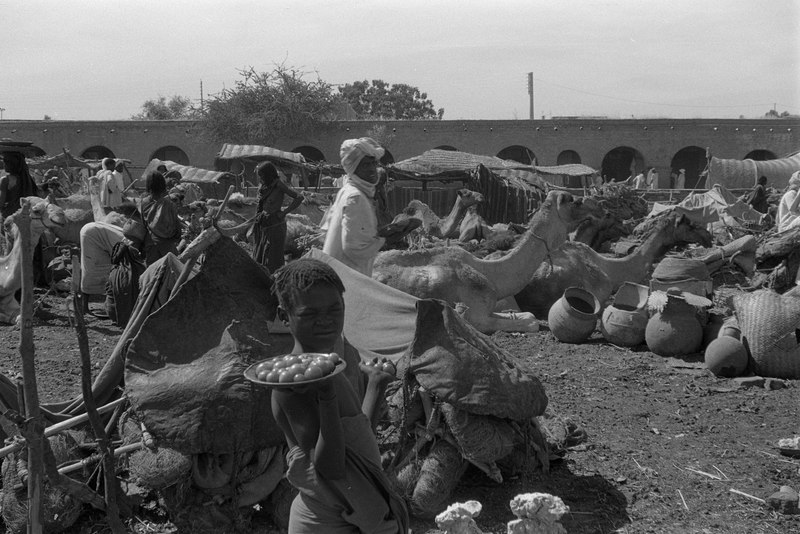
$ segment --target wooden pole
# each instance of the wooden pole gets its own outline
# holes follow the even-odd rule
[[[106,433],[99,414],[92,390],[91,361],[88,338],[83,313],[75,313],[75,324],[81,360],[81,380],[83,400],[89,420],[99,448],[102,459],[105,495],[106,512],[110,528],[114,534],[126,534],[125,524],[120,520],[117,502],[118,486],[116,476],[113,444]],[[78,310],[83,310],[83,296],[78,286],[81,275],[79,255],[76,248],[72,253],[73,303],[73,309]]]
[[[33,286],[30,202],[24,199],[21,203],[21,209],[16,218],[16,223],[19,230],[21,243],[21,270],[22,286],[21,305],[20,350],[24,388],[25,412],[26,418],[30,425],[32,439],[28,440],[28,524],[27,533],[32,534],[39,534],[43,532],[42,515],[42,492],[44,468],[43,463],[43,425],[40,421],[40,409],[36,379],[32,318],[33,310]]]

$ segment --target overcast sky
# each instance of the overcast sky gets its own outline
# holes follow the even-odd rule
[[[374,79],[416,86],[445,111],[444,119],[528,119],[527,72],[533,72],[535,117],[570,116],[713,118],[759,117],[771,109],[800,114],[800,0],[278,0],[135,0],[0,0],[0,104],[3,119],[126,119],[139,112],[145,100],[180,95],[199,101],[201,79],[205,96],[234,86],[246,66],[268,72],[277,63],[299,68],[334,85]]]

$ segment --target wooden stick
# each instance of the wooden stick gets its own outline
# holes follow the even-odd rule
[[[21,305],[20,350],[24,388],[25,413],[28,420],[32,420],[30,436],[28,440],[28,534],[40,534],[43,530],[42,516],[43,464],[43,425],[38,421],[40,417],[40,409],[36,379],[32,317],[33,293],[32,250],[34,245],[31,241],[30,201],[23,199],[16,223],[19,230],[21,243]]]
[[[761,504],[766,504],[765,500],[754,496],[732,488],[729,491],[735,494],[743,496],[757,501],[763,503]]]
[[[65,475],[79,470],[95,463],[100,459],[97,455],[93,455],[74,463],[62,467],[58,470],[60,474]],[[118,457],[140,449],[145,445],[141,441],[119,447],[114,450],[114,456]]]
[[[686,510],[689,511],[689,508],[680,489],[677,490],[677,491]]]
[[[76,330],[81,360],[81,383],[83,400],[88,418],[97,442],[103,462],[103,469],[106,511],[110,528],[114,534],[126,534],[125,524],[120,520],[117,502],[118,486],[116,477],[113,446],[106,432],[99,415],[92,390],[91,359],[88,338],[83,313],[76,313]],[[80,279],[80,260],[78,254],[73,250],[72,260],[73,272],[72,270],[73,279]],[[73,305],[76,310],[83,309],[83,303],[82,292],[76,290],[73,295]]]
[[[57,434],[64,430],[68,429],[88,421],[88,414],[82,414],[58,423],[57,423],[46,428],[44,432],[44,437],[49,437]],[[0,458],[3,458],[13,452],[15,452],[26,446],[26,442],[23,440],[4,447],[0,450]],[[102,407],[98,408],[98,413],[105,413],[121,405],[128,400],[124,398],[120,398]]]

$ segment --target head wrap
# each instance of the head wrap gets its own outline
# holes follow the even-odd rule
[[[367,137],[363,137],[358,139],[348,139],[343,142],[340,149],[341,164],[347,174],[353,176],[355,171],[363,157],[367,156],[371,156],[378,160],[384,155],[385,151],[374,139]]]

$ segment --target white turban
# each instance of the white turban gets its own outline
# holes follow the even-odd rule
[[[361,160],[366,156],[371,156],[378,160],[384,155],[385,151],[374,139],[367,137],[363,137],[358,139],[348,139],[343,142],[340,149],[341,164],[348,175],[353,175]]]
[[[789,186],[800,186],[800,171],[795,171],[791,176],[788,182]]]

